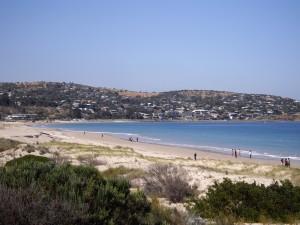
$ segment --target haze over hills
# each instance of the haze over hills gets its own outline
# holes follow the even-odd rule
[[[36,114],[34,117],[38,119],[77,119],[81,118],[88,119],[166,119],[193,120],[249,120],[272,119],[298,119],[300,112],[300,103],[293,99],[270,95],[258,94],[247,94],[222,91],[202,90],[182,90],[162,92],[140,92],[100,87],[95,87],[73,83],[57,82],[32,82],[0,83],[0,106],[1,120],[12,114],[22,113],[23,114]]]

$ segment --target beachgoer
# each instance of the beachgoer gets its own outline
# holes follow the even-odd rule
[[[282,167],[284,164],[284,159],[282,157],[281,160],[280,159],[281,162]]]
[[[194,153],[194,160],[197,160],[197,155],[198,154]]]
[[[235,148],[235,158],[237,158],[237,150]]]
[[[140,141],[139,140],[137,136],[136,138],[136,142]]]
[[[102,139],[104,136],[103,132],[101,135]]]
[[[285,167],[288,167],[288,161],[286,157],[284,161],[285,163]]]
[[[290,158],[287,159],[288,163],[288,167],[290,168]]]
[[[251,160],[252,156],[252,150],[250,150],[249,153],[249,157]]]
[[[85,136],[85,132],[84,130],[84,134]]]

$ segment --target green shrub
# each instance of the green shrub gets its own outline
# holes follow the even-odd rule
[[[255,183],[250,184],[243,182],[234,183],[228,179],[224,179],[223,183],[216,183],[210,187],[205,197],[193,201],[194,206],[193,206],[192,210],[199,213],[201,216],[209,218],[216,218],[221,216],[219,215],[226,215],[230,218],[234,218],[236,220],[242,220],[250,222],[261,222],[262,218],[265,218],[262,220],[270,220],[278,222],[289,222],[292,220],[300,219],[300,187],[293,186],[291,182],[287,181],[283,181],[280,183],[276,182],[269,186],[259,185]]]
[[[25,224],[32,225],[47,225],[51,224],[60,225],[78,225],[87,224],[85,220],[85,215],[87,211],[87,208],[80,208],[76,205],[70,203],[70,202],[57,198],[50,198],[46,196],[38,190],[30,187],[25,189],[16,189],[8,188],[0,184],[0,224],[3,225],[9,224],[10,225],[21,225]]]
[[[17,164],[21,164],[33,162],[42,162],[40,163],[50,162],[51,160],[49,158],[40,156],[30,155],[26,155],[26,156],[12,160],[7,162],[5,166],[8,167],[16,166]]]
[[[9,190],[8,193],[18,193],[20,190],[22,195],[28,190],[34,190],[35,196],[33,196],[32,201],[42,198],[44,200],[33,205],[22,201],[23,198],[12,198],[13,204],[19,204],[23,211],[31,210],[34,215],[38,214],[38,210],[46,210],[47,203],[52,207],[49,208],[54,214],[59,206],[64,210],[73,207],[71,212],[79,212],[78,216],[69,215],[70,221],[74,218],[82,224],[107,224],[111,225],[116,224],[120,225],[141,224],[153,224],[148,222],[152,212],[151,206],[143,192],[130,193],[130,185],[128,181],[123,179],[110,178],[104,178],[95,168],[84,166],[74,166],[67,164],[55,164],[55,162],[43,157],[33,156],[27,156],[14,160],[6,164],[5,168],[0,168],[0,185]],[[0,224],[7,224],[7,218],[4,214],[0,219]],[[159,218],[158,224],[163,224],[164,218]],[[40,224],[28,221],[27,225],[36,224]],[[57,207],[50,205],[57,202]],[[41,214],[41,215],[50,216],[47,214]],[[77,224],[73,221],[71,224]],[[21,222],[14,224],[22,224]],[[59,213],[58,216],[63,216]]]

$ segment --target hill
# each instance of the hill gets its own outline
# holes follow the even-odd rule
[[[30,119],[77,119],[81,118],[88,119],[168,119],[203,120],[249,120],[272,119],[300,119],[300,103],[293,99],[270,95],[237,93],[220,91],[206,90],[183,90],[163,92],[138,92],[116,89],[90,86],[72,83],[46,82],[18,82],[16,83],[0,83],[0,111],[1,119],[14,119],[23,118],[20,115],[10,116],[14,114],[31,114]]]

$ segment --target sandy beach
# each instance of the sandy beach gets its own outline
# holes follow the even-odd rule
[[[29,154],[42,155],[48,157],[58,157],[77,165],[92,160],[95,167],[102,171],[109,168],[122,166],[129,168],[137,169],[146,172],[149,167],[156,163],[171,163],[179,166],[187,171],[189,181],[191,185],[196,185],[200,194],[204,194],[210,184],[216,181],[221,181],[226,177],[236,181],[242,180],[250,183],[255,182],[268,185],[277,180],[288,179],[297,184],[300,182],[299,163],[292,162],[292,168],[286,168],[280,165],[279,159],[270,160],[254,159],[256,158],[239,157],[236,159],[230,155],[220,154],[197,149],[185,148],[137,142],[132,142],[113,136],[106,134],[102,137],[99,133],[80,132],[56,130],[47,128],[33,127],[31,123],[13,122],[15,123],[2,122],[0,125],[0,138],[12,139],[25,143],[16,149],[10,149],[0,153],[0,165],[4,165],[8,161],[16,157],[20,157]],[[139,176],[132,178],[133,186],[142,187],[142,182]],[[29,153],[24,146],[31,145],[36,146],[35,150]],[[197,160],[194,160],[194,153],[197,152]]]

